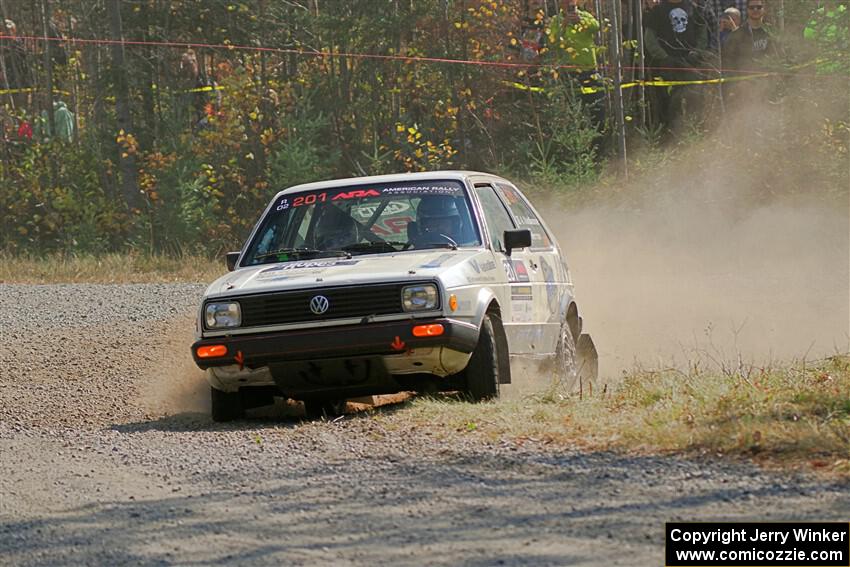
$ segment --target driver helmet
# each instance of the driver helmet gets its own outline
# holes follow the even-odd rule
[[[462,222],[455,198],[448,195],[425,196],[417,207],[417,217],[420,230],[423,236],[430,233],[438,235],[442,234],[456,241],[460,238]]]
[[[326,207],[316,226],[316,244],[318,249],[337,249],[357,243],[358,239],[358,235],[356,223],[348,214],[334,206]]]

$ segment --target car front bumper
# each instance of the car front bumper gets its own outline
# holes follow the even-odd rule
[[[419,349],[432,349],[442,347],[449,350],[467,354],[473,351],[477,343],[479,330],[472,324],[448,318],[436,318],[385,322],[239,335],[201,339],[192,345],[192,353],[196,364],[202,369],[237,366],[240,370],[257,368],[289,362],[319,361],[334,358],[369,357],[380,357],[409,354]],[[413,327],[439,323],[445,329],[441,335],[428,337],[414,337]],[[198,348],[222,344],[227,349],[225,355],[213,358],[202,358],[198,356]]]

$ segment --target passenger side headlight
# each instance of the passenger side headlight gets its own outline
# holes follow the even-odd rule
[[[408,286],[402,289],[402,300],[404,311],[420,311],[433,310],[437,308],[439,304],[439,294],[436,286],[431,284]]]
[[[205,307],[205,324],[208,329],[233,328],[241,326],[241,311],[240,304],[235,302],[230,302],[226,303],[207,303]]]

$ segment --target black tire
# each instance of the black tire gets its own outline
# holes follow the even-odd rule
[[[240,396],[238,392],[225,392],[211,387],[211,416],[214,422],[227,422],[243,418],[245,415],[245,410],[242,404]]]
[[[466,380],[466,394],[471,401],[478,402],[494,399],[499,396],[499,387],[501,375],[503,370],[501,366],[495,327],[490,315],[486,314],[482,322],[477,345],[464,372]]]
[[[576,345],[570,325],[565,322],[561,326],[560,336],[556,349],[554,362],[554,366],[556,374],[557,383],[568,392],[571,392],[577,388],[578,384],[578,369],[576,349]]]

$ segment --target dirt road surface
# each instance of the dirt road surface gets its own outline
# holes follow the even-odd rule
[[[14,565],[322,564],[537,565],[662,565],[665,520],[848,520],[850,486],[805,475],[765,472],[745,464],[594,453],[512,439],[481,440],[459,432],[433,431],[407,423],[403,405],[348,416],[336,422],[302,420],[274,415],[223,425],[213,424],[207,416],[205,383],[188,355],[193,313],[203,288],[195,285],[48,286],[0,286],[0,563]]]

